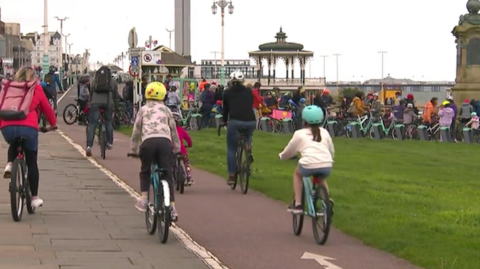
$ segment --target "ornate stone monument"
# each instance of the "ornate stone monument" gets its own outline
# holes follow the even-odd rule
[[[452,93],[457,102],[463,102],[464,99],[470,99],[474,98],[480,101],[480,13],[480,0],[468,0],[466,6],[469,13],[461,16],[460,17],[458,25],[454,27],[452,34],[456,37],[457,51],[456,85],[452,89]]]

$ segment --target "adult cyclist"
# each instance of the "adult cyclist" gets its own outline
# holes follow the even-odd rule
[[[60,93],[63,94],[64,92],[62,88],[62,86],[58,77],[55,73],[57,69],[56,68],[55,66],[50,66],[49,68],[49,72],[45,75],[43,81],[46,83],[45,92],[47,96],[47,99],[51,99],[53,100],[55,113],[56,115],[57,109],[57,94],[56,87],[58,87]]]
[[[240,128],[246,129],[245,137],[251,144],[253,131],[256,129],[256,119],[253,109],[252,111],[253,95],[251,89],[248,89],[244,84],[244,75],[241,71],[236,71],[231,74],[231,81],[228,83],[232,86],[228,90],[224,92],[223,107],[223,120],[227,127],[227,135],[226,139],[227,145],[227,163],[229,176],[227,183],[228,185],[234,184],[236,171],[236,158],[237,144]],[[251,162],[253,162],[253,156],[248,156],[251,158]]]

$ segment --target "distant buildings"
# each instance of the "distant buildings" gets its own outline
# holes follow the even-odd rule
[[[220,77],[221,60],[217,59],[206,59],[200,61],[200,65],[195,66],[194,71],[194,75],[196,78],[215,79],[219,79]],[[247,79],[257,77],[257,71],[255,66],[251,64],[250,59],[225,59],[225,73],[227,78],[233,71],[238,70],[242,71]]]
[[[43,63],[43,58],[45,42],[45,35],[36,32],[32,33],[28,33],[25,37],[32,41],[34,46],[31,52],[31,61],[33,65],[37,66],[41,66]],[[47,42],[49,42],[49,54],[48,52],[50,64],[57,67],[61,67],[60,58],[61,53],[60,47],[60,43],[61,37],[60,33],[56,32],[50,32],[48,36]]]

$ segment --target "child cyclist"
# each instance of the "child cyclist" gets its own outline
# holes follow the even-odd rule
[[[320,184],[324,185],[328,190],[328,186],[326,180],[332,170],[334,154],[334,147],[333,142],[327,130],[321,127],[324,117],[323,111],[319,106],[310,105],[305,108],[302,113],[302,118],[308,126],[296,131],[286,147],[279,155],[281,160],[288,160],[295,156],[298,151],[301,155],[293,176],[293,184],[295,196],[293,204],[288,207],[288,211],[297,214],[303,213],[302,201],[303,177],[309,177],[313,175],[319,176]],[[333,200],[331,206],[333,210]]]
[[[186,170],[187,176],[187,180],[185,184],[187,186],[191,186],[194,182],[191,178],[191,168],[188,156],[188,153],[186,148],[183,143],[184,139],[187,143],[187,147],[192,147],[192,140],[188,133],[183,129],[181,116],[178,112],[174,112],[171,114],[173,114],[176,124],[176,128],[178,136],[180,140],[181,151],[185,168]]]
[[[165,87],[162,83],[156,82],[149,83],[145,90],[145,95],[146,103],[138,111],[132,133],[130,153],[138,156],[141,161],[140,181],[141,199],[134,205],[139,211],[146,212],[148,204],[147,197],[151,184],[151,167],[153,163],[157,164],[159,168],[165,168],[165,179],[169,184],[172,209],[172,221],[178,221],[178,214],[175,207],[174,196],[174,191],[171,166],[173,166],[172,151],[173,144],[173,153],[178,154],[181,152],[180,141],[177,133],[175,121],[169,108],[163,103],[167,92]]]

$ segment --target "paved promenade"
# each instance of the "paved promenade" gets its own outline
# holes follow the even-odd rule
[[[166,245],[160,245],[157,235],[151,236],[145,231],[144,216],[133,207],[134,200],[125,191],[118,187],[101,171],[78,153],[58,133],[40,134],[39,168],[41,174],[39,195],[44,199],[44,207],[37,209],[36,215],[30,215],[25,211],[23,219],[19,224],[12,221],[10,210],[8,180],[0,179],[0,269],[57,269],[61,268],[82,269],[135,269],[157,268],[168,269],[203,269],[207,267],[202,261],[189,251],[172,235]],[[6,143],[1,142],[0,166],[2,170],[6,161]]]

